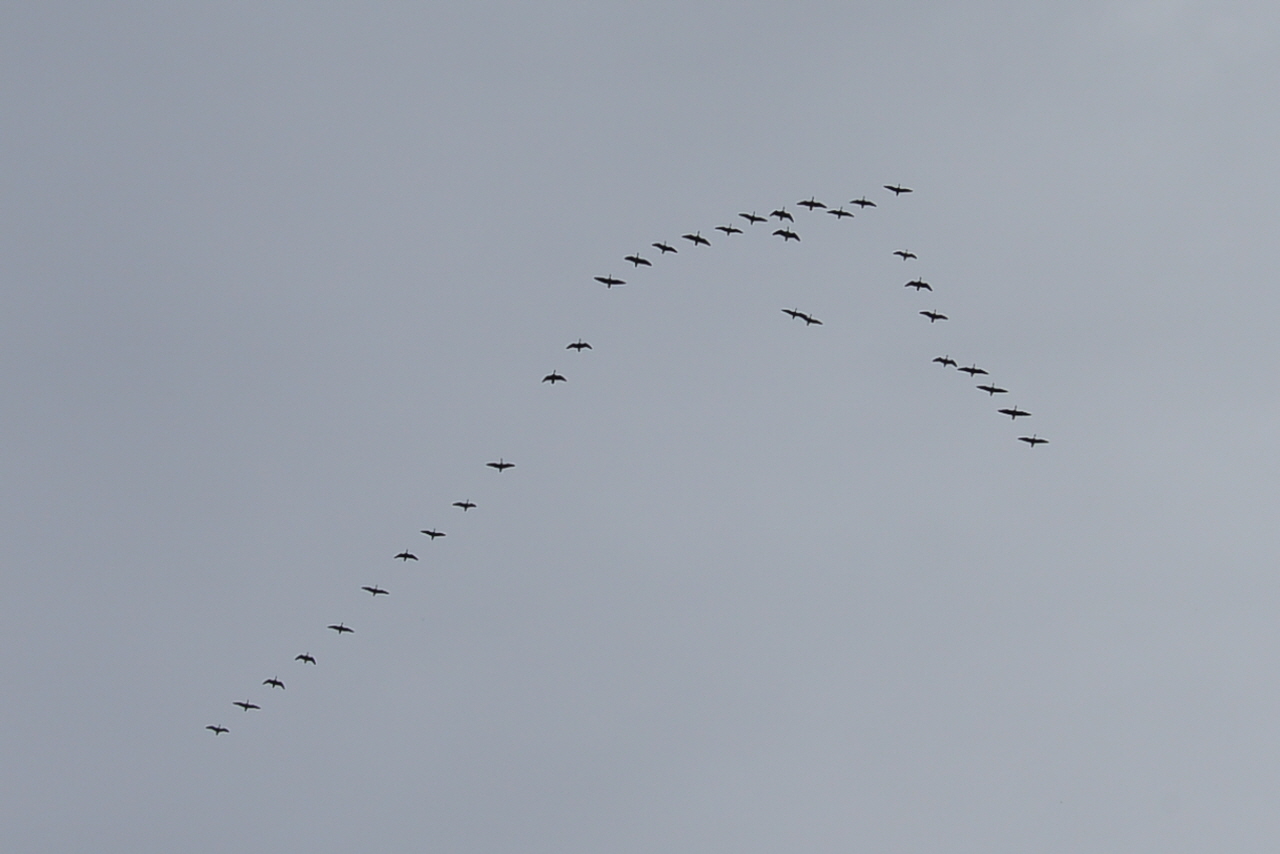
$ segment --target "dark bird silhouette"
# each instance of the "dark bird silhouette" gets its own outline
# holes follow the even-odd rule
[[[941,357],[937,357],[932,360],[934,362],[946,366],[956,367],[957,365],[956,361],[950,358],[948,354]]]
[[[327,628],[333,630],[340,635],[343,633],[353,633],[353,629],[347,627],[342,623],[327,626]]]
[[[984,375],[988,375],[988,371],[977,367],[974,365],[967,367],[959,367],[958,370],[967,373],[971,376]]]
[[[765,217],[757,216],[754,211],[749,214],[747,213],[740,213],[739,216],[747,220],[750,224],[754,224],[767,221]]]
[[[811,315],[805,315],[801,318],[806,322],[806,326],[811,325],[823,325],[821,321]]]
[[[775,236],[780,236],[784,239],[784,243],[793,239],[797,241],[801,241],[798,235],[792,230],[784,228],[781,228],[771,233]]]
[[[269,685],[274,688],[285,689],[285,684],[277,678],[274,677],[263,681],[262,685]]]
[[[716,226],[715,229],[721,231],[727,235],[744,233],[742,230],[731,224],[729,225]]]
[[[625,281],[612,276],[597,276],[593,278],[599,282],[606,285],[607,289],[617,285],[626,285]]]
[[[229,729],[221,726],[213,725],[209,725],[204,728],[213,732],[217,736],[229,732]]]
[[[677,249],[663,242],[656,242],[651,244],[652,247],[659,249],[662,254],[671,253],[678,253]]]
[[[1018,440],[1026,443],[1030,446],[1033,447],[1038,444],[1048,443],[1049,440],[1041,438],[1034,434],[1030,437],[1018,437]]]
[[[852,200],[848,203],[856,205],[862,208],[869,207],[873,207],[877,206],[875,202],[868,200],[864,197]]]
[[[910,188],[908,188],[897,185],[883,185],[885,189],[889,190],[898,196],[904,193],[910,193],[914,191]]]
[[[991,384],[982,384],[975,387],[979,389],[988,392],[989,396],[999,393],[1007,393],[1008,390],[1003,388],[998,387]]]
[[[452,503],[452,506],[461,508],[465,512],[476,507],[474,503],[469,500]]]
[[[797,203],[798,205],[807,207],[811,211],[817,208],[824,208],[828,207],[824,203],[816,201],[814,197],[811,197],[810,200],[802,201]]]
[[[426,529],[419,532],[430,537],[432,541],[439,537],[445,537],[446,533],[431,529]]]
[[[826,210],[828,214],[835,216],[839,219],[847,217],[851,218],[855,216],[852,212],[845,211],[842,207],[837,207],[839,208]]]
[[[1026,417],[1032,415],[1029,412],[1021,410],[1015,406],[1011,408],[996,410],[1001,414],[1009,415],[1014,421],[1018,417]]]
[[[794,222],[794,218],[790,213],[786,211],[784,206],[784,208],[777,209],[771,212],[769,216],[778,218],[780,221],[784,220]]]
[[[233,701],[233,705],[240,707],[246,712],[252,709],[255,710],[260,710],[260,706],[247,701]]]
[[[411,553],[406,550],[394,556],[396,558],[406,562],[410,560],[418,561],[417,556]]]
[[[784,308],[780,310],[789,315],[793,319],[803,319],[807,318],[807,315],[797,310]]]
[[[931,285],[928,283],[920,279],[916,279],[908,282],[903,286],[913,288],[918,291],[923,289],[932,291]]]
[[[500,473],[504,470],[515,466],[515,464],[509,463],[501,458],[498,462],[490,462],[486,463],[487,466],[496,469]]]
[[[314,657],[308,653],[304,653],[294,657],[296,661],[300,661],[314,665],[317,663]]]
[[[902,258],[904,261],[910,259],[915,259],[919,256],[912,252],[907,250],[898,250],[891,253]]]
[[[361,589],[369,593],[376,598],[377,595],[389,595],[389,592],[375,585],[373,586],[363,586]]]
[[[711,246],[710,241],[700,235],[700,232],[696,232],[691,234],[685,234],[681,235],[682,238],[690,241],[695,245],[702,245]]]
[[[573,349],[580,352],[584,349],[593,349],[591,345],[580,339],[578,341],[567,345],[566,349]]]
[[[631,262],[636,267],[643,265],[644,266],[652,266],[652,263],[648,260],[637,254],[633,254],[624,257],[624,260]]]
[[[545,376],[542,381],[543,383],[549,382],[554,385],[557,382],[567,382],[566,378],[558,373],[557,371],[553,370],[553,372]]]
[[[946,320],[950,319],[946,315],[933,311],[921,311],[918,313],[930,319],[931,324],[939,320]]]

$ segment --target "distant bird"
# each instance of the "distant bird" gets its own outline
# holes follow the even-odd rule
[[[904,193],[910,193],[914,191],[912,189],[896,185],[883,185],[885,189],[893,192],[896,197]]]
[[[1015,406],[1007,409],[1002,409],[996,410],[1001,414],[1009,415],[1014,421],[1018,417],[1026,417],[1032,415],[1029,412],[1021,410]]]
[[[545,376],[542,381],[543,383],[549,382],[554,385],[557,382],[567,382],[566,378],[558,373],[557,371],[553,370],[553,372]]]
[[[784,308],[780,310],[794,319],[803,319],[807,318],[807,315],[797,310]]]
[[[294,657],[296,661],[300,661],[314,665],[317,663],[314,657],[308,653],[304,653]]]
[[[1048,443],[1049,440],[1041,438],[1034,434],[1030,437],[1018,437],[1018,440],[1026,443],[1033,448],[1036,444]]]
[[[474,503],[469,500],[452,503],[452,506],[461,508],[465,512],[476,507]]]
[[[652,266],[652,263],[648,260],[637,254],[633,254],[624,257],[624,260],[631,262],[636,267],[643,265],[644,266]]]
[[[780,236],[784,239],[784,243],[793,239],[797,241],[801,241],[798,235],[792,230],[784,228],[781,228],[771,233],[775,236]]]
[[[610,288],[616,285],[625,285],[626,281],[617,278],[610,275],[611,276],[596,276],[594,279]]]
[[[971,376],[984,375],[988,375],[988,371],[977,367],[974,365],[969,367],[959,367],[958,370],[967,373]]]
[[[798,205],[807,207],[811,211],[817,208],[824,208],[828,207],[824,203],[816,201],[814,197],[811,196],[810,200],[802,201],[797,203]]]
[[[486,463],[487,466],[496,469],[500,473],[504,470],[515,466],[515,464],[509,463],[501,458],[498,462],[490,462]]]
[[[934,311],[921,311],[918,313],[930,319],[931,324],[939,320],[949,320],[948,316]]]
[[[904,261],[910,259],[915,259],[919,256],[912,252],[907,250],[898,250],[891,253],[897,256],[901,257]]]
[[[932,360],[934,362],[946,366],[956,367],[957,365],[956,361],[950,358],[948,354],[941,357],[937,357]]]
[[[347,627],[342,623],[327,626],[327,628],[333,630],[340,635],[343,633],[353,633],[353,629]]]
[[[835,216],[839,219],[847,217],[851,218],[856,216],[852,213],[844,210],[843,207],[837,207],[839,208],[826,210],[828,214]]]
[[[856,205],[862,208],[869,207],[873,207],[877,206],[875,202],[867,200],[865,196],[858,199],[852,200],[848,203]]]
[[[988,392],[989,396],[999,393],[1007,393],[1008,390],[1003,388],[998,387],[991,384],[982,384],[975,387],[979,389]]]
[[[375,585],[373,586],[362,586],[361,589],[369,593],[376,598],[377,595],[389,595],[389,592]]]
[[[221,726],[213,725],[209,725],[204,728],[213,732],[217,736],[229,732],[229,729]]]
[[[903,286],[913,288],[918,291],[923,289],[932,291],[931,285],[928,283],[920,279],[916,279],[908,282]]]
[[[411,553],[406,550],[394,556],[396,558],[406,562],[410,560],[418,561],[417,556]]]
[[[277,678],[274,677],[263,681],[262,685],[270,685],[274,688],[285,689],[285,684]]]
[[[768,220],[764,217],[757,216],[754,211],[749,214],[747,213],[739,213],[739,216],[747,220],[750,224],[754,224],[767,221]]]
[[[677,249],[663,242],[656,242],[651,244],[652,247],[659,249],[662,254],[671,253],[678,253]]]
[[[700,235],[700,232],[696,232],[692,234],[685,234],[681,235],[682,238],[690,241],[695,245],[702,245],[711,246],[710,241]]]
[[[578,341],[567,345],[566,349],[573,349],[580,352],[584,349],[593,349],[591,345],[580,339]]]
[[[780,221],[784,220],[794,222],[794,218],[790,213],[786,211],[784,206],[784,208],[777,209],[771,212],[769,216],[778,218]]]
[[[738,234],[744,233],[742,230],[731,224],[729,225],[716,226],[715,229],[721,231],[727,235]]]
[[[252,709],[255,710],[261,710],[260,706],[247,701],[234,701],[233,705],[240,707],[246,712]]]
[[[445,537],[446,533],[431,529],[426,529],[419,532],[430,537],[432,541],[439,537]]]
[[[801,318],[805,320],[806,326],[811,325],[823,325],[821,321],[811,315],[805,315]]]

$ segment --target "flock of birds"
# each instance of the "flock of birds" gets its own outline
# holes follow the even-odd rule
[[[781,206],[763,217],[755,212],[737,214],[749,228],[775,220],[778,227],[771,233],[786,243],[802,240],[794,229],[795,217]],[[841,206],[832,208],[812,197],[796,204],[807,209],[809,213],[824,212],[840,221],[855,215]],[[932,362],[967,374],[972,378],[989,377],[989,372],[975,364],[961,366],[949,354],[933,358]],[[782,308],[782,312],[794,320],[803,320],[806,326],[823,325],[821,320],[796,308]],[[975,387],[990,397],[1009,392],[987,378]],[[694,247],[709,247],[712,243],[697,230],[680,236]],[[1031,413],[1015,405],[995,410],[1015,421],[1021,417],[1030,417]],[[636,268],[653,266],[653,262],[637,252],[623,257]],[[732,223],[713,227],[727,238],[744,233],[744,229]],[[664,240],[650,244],[662,256],[679,253],[679,249]],[[489,461],[484,464],[500,474],[516,465],[500,457],[497,461]],[[927,281],[917,277],[903,285],[918,292],[934,290]],[[626,281],[611,275],[593,277],[607,288],[625,285]],[[391,595],[389,591],[375,584],[358,588],[374,598]],[[932,324],[950,319],[944,314],[931,309],[918,311]],[[246,699],[233,701],[232,705],[246,712],[261,710],[261,705]],[[1034,433],[1029,436],[1017,436],[1018,440],[1033,448],[1049,441]],[[877,203],[863,196],[847,203],[862,210],[877,207]],[[286,689],[285,683],[275,675],[260,683],[273,691]],[[914,191],[898,184],[887,184],[883,187],[896,198]],[[554,385],[568,380],[557,369],[543,377],[542,382]],[[306,665],[318,665],[317,659],[307,651],[294,656],[294,661]],[[580,338],[564,348],[580,353],[594,347]],[[342,622],[326,626],[339,636],[356,631]],[[453,502],[451,506],[466,513],[478,506],[468,499]],[[446,536],[446,532],[427,527],[419,532],[433,541]],[[901,248],[892,253],[906,262],[919,259],[915,253]],[[393,556],[404,563],[420,559],[407,549]],[[220,724],[211,724],[204,727],[217,737],[231,730]]]

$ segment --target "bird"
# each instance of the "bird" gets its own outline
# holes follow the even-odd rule
[[[452,506],[461,508],[465,512],[476,507],[474,503],[469,500],[452,503]]]
[[[957,366],[956,361],[950,358],[948,354],[943,356],[934,358],[932,361],[940,364],[944,366],[949,366],[953,367]]]
[[[721,231],[727,235],[730,235],[736,233],[740,234],[744,231],[731,224],[729,225],[716,226],[715,229]]]
[[[803,315],[802,318],[805,322],[806,326],[811,325],[823,325],[821,321],[811,315]]]
[[[757,216],[754,211],[749,214],[747,213],[739,213],[739,216],[747,220],[751,224],[755,224],[761,222],[765,222],[767,218],[758,216]]]
[[[579,340],[566,346],[566,349],[573,349],[579,352],[585,349],[593,349],[591,345],[580,339]]]
[[[843,207],[837,207],[839,208],[826,210],[828,214],[833,215],[840,219],[847,217],[851,218],[856,216],[852,213],[844,210]]]
[[[873,207],[877,206],[875,202],[868,200],[864,196],[858,199],[852,200],[849,203],[863,208],[868,207]]]
[[[904,261],[910,259],[915,259],[919,256],[912,252],[907,250],[898,250],[891,253],[902,258]]]
[[[246,712],[252,709],[255,710],[260,710],[260,706],[247,701],[233,701],[233,705],[240,707]]]
[[[991,384],[982,384],[975,387],[979,389],[988,392],[989,396],[999,393],[1007,393],[1008,390],[1003,388],[998,387]]]
[[[691,241],[694,245],[703,244],[701,245],[711,246],[710,241],[700,235],[700,232],[696,232],[692,234],[685,234],[681,235],[682,238]]]
[[[916,279],[908,282],[903,286],[913,288],[918,291],[924,289],[932,291],[932,289],[930,284],[920,279]]]
[[[419,532],[430,537],[432,541],[439,537],[445,537],[446,533],[431,529],[426,529]]]
[[[773,236],[780,236],[784,239],[784,243],[793,239],[800,242],[800,237],[793,231],[789,229],[781,228],[773,232]]]
[[[950,319],[946,315],[933,311],[921,311],[918,313],[930,319],[931,324],[939,320],[946,320]]]
[[[1015,406],[1011,408],[996,410],[1001,414],[1009,415],[1013,421],[1018,417],[1024,417],[1032,415],[1029,412],[1021,410]]]
[[[294,657],[296,661],[300,661],[314,665],[317,663],[314,657],[308,653],[304,653]]]
[[[262,685],[270,685],[274,688],[285,689],[285,684],[277,678],[274,677],[263,681]]]
[[[373,586],[363,586],[361,589],[369,593],[376,598],[377,595],[389,595],[389,592],[375,585]]]
[[[784,208],[777,209],[771,212],[769,216],[778,218],[780,221],[785,220],[794,222],[794,218],[790,213],[786,211],[784,206]]]
[[[651,244],[652,247],[659,249],[662,254],[671,253],[678,253],[677,249],[663,242],[656,242]]]
[[[557,382],[567,382],[566,378],[558,373],[557,371],[553,370],[553,372],[545,376],[542,381],[543,383],[549,382],[553,385]]]
[[[327,626],[327,628],[333,630],[340,635],[343,633],[353,633],[353,629],[347,627],[342,623]]]
[[[893,192],[896,197],[904,193],[910,193],[914,191],[910,188],[903,187],[899,185],[883,185],[885,189]]]
[[[780,310],[789,315],[793,319],[803,319],[807,318],[807,315],[797,310],[784,308]]]
[[[498,462],[490,462],[486,463],[487,466],[495,469],[500,473],[504,470],[515,466],[515,464],[507,462],[501,458]]]
[[[808,200],[796,203],[801,206],[804,206],[811,211],[817,208],[826,208],[825,204],[817,201],[812,197]]]
[[[631,262],[636,267],[643,265],[644,266],[652,266],[652,263],[648,260],[637,254],[633,254],[624,257],[624,260]]]
[[[1041,438],[1034,434],[1030,437],[1022,436],[1017,439],[1026,443],[1033,448],[1036,444],[1048,443],[1049,440]]]
[[[215,725],[209,725],[204,728],[213,732],[217,736],[230,731],[229,729],[221,726]]]
[[[594,279],[610,288],[616,285],[625,285],[626,281],[617,278],[610,275],[611,276],[596,276]]]
[[[394,556],[396,559],[400,559],[405,562],[409,560],[418,561],[418,557],[406,550]]]
[[[958,370],[967,373],[971,376],[984,375],[988,375],[988,371],[977,367],[974,365],[969,367],[959,367]]]

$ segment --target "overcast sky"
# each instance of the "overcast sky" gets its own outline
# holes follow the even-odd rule
[[[0,849],[18,852],[876,852],[1273,852],[1280,829],[1280,602],[1277,433],[1280,13],[1273,3],[1152,1],[1074,3],[7,3],[0,12],[0,382],[0,567]],[[796,243],[736,217],[785,206],[795,217]],[[943,354],[987,369],[1004,396],[931,359]],[[795,205],[810,196],[857,213],[845,221]],[[994,410],[1013,404],[1033,414],[1014,422]],[[781,307],[812,313],[821,326],[788,319]]]

